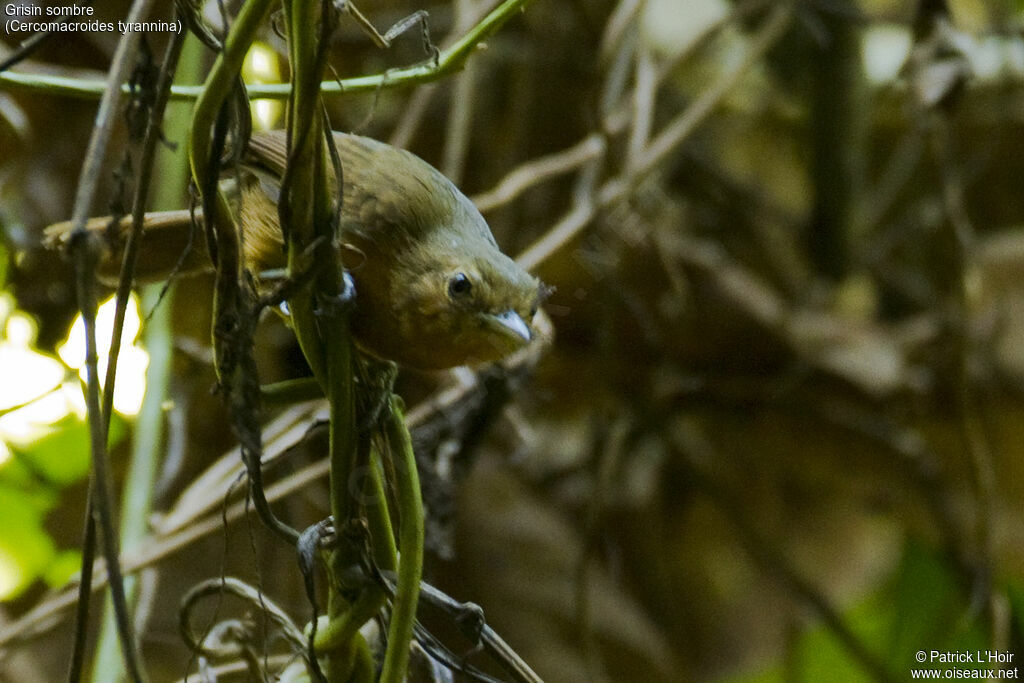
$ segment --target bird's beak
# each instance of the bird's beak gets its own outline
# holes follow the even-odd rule
[[[500,314],[491,316],[494,321],[508,332],[515,336],[520,338],[525,342],[529,342],[532,338],[532,333],[529,327],[523,319],[513,310],[509,310]]]

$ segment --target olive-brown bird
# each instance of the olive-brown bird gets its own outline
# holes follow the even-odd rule
[[[417,369],[439,369],[496,360],[527,344],[533,336],[532,321],[540,301],[543,286],[499,249],[483,217],[469,199],[438,171],[411,153],[368,138],[335,132],[334,139],[343,168],[343,196],[338,253],[356,284],[356,304],[350,321],[357,346],[371,355]],[[254,135],[245,156],[238,217],[247,267],[256,273],[285,266],[277,203],[287,153],[283,130]],[[182,273],[211,268],[200,239],[191,239],[194,253],[184,254],[191,225],[189,211],[147,213],[138,279],[164,279],[180,264]],[[51,244],[63,242],[71,230],[68,222],[47,228]],[[104,269],[111,274],[120,263],[118,244],[113,247]],[[90,219],[88,229],[103,230],[109,225],[109,219]],[[131,220],[124,219],[118,239],[122,242]]]

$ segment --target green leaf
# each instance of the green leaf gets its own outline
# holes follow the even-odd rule
[[[55,545],[43,527],[43,514],[33,503],[30,497],[9,490],[0,495],[0,519],[3,519],[4,529],[0,537],[0,601],[16,597],[48,568],[56,553]]]
[[[860,661],[853,657],[847,648],[833,632],[823,626],[818,626],[805,633],[796,646],[795,667],[798,681],[818,681],[827,680],[869,683],[874,680]],[[889,622],[887,610],[892,605],[876,593],[843,614],[843,620],[847,627],[871,653],[880,653]]]
[[[888,655],[891,662],[903,664],[908,653],[912,654],[922,649],[941,649],[949,640],[948,635],[957,619],[962,616],[966,606],[951,571],[920,544],[911,540],[905,546],[902,560],[893,589],[894,602],[892,606],[894,619],[890,638]]]
[[[76,550],[67,550],[57,553],[41,576],[51,588],[58,588],[66,585],[75,574],[79,572],[81,568],[82,556],[81,552]]]
[[[913,666],[914,658],[918,651],[966,651],[984,648],[986,640],[983,629],[977,617],[971,618],[969,599],[949,561],[933,549],[911,539],[905,546],[904,553],[892,590],[893,598],[891,607],[893,619],[891,634],[889,638],[888,659],[894,671],[905,671]]]
[[[906,542],[900,563],[894,575],[876,590],[843,613],[843,621],[868,651],[876,654],[897,679],[905,678],[911,669],[921,667],[915,656],[920,651],[972,652],[989,649],[980,619],[970,613],[969,598],[952,563],[939,552],[911,538]],[[735,683],[773,683],[777,681],[834,681],[867,682],[874,680],[829,628],[817,624],[799,636],[792,649],[785,657],[767,663],[760,669],[730,678]],[[1008,592],[1015,615],[1024,614],[1024,585]],[[965,671],[971,664],[959,664],[957,668]],[[1014,623],[1019,629],[1023,626],[1019,617]]]
[[[88,424],[75,416],[70,415],[52,425],[47,433],[27,446],[8,445],[16,458],[39,477],[56,487],[64,487],[82,480],[88,473],[90,465],[90,454],[88,446],[90,440]],[[111,448],[125,436],[125,422],[115,414],[111,422],[110,437]]]
[[[32,510],[37,515],[42,517],[57,504],[59,496],[57,492],[47,487],[41,487],[29,476],[22,479],[16,475],[20,472],[28,472],[20,468],[20,463],[15,461],[6,465],[3,471],[3,477],[0,481],[0,498],[3,502],[0,512],[8,506]]]

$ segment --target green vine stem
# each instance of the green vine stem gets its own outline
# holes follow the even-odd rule
[[[251,0],[243,5],[204,85],[198,88],[196,108],[193,114],[189,148],[189,158],[193,176],[199,188],[204,188],[210,171],[209,158],[211,133],[214,121],[221,106],[231,91],[232,84],[240,72],[246,54],[271,6],[271,0]],[[228,214],[226,204],[223,200],[218,208]],[[11,74],[3,73],[0,77],[5,77]]]
[[[146,392],[133,431],[131,455],[123,492],[124,508],[134,514],[123,515],[121,521],[122,552],[132,551],[144,541],[150,533],[148,523],[164,431],[164,403],[170,382],[173,339],[171,324],[173,289],[161,297],[159,285],[150,285],[143,291],[141,304],[144,310],[153,310],[149,323],[144,330],[144,345],[149,353],[150,362],[146,372]],[[154,186],[154,207],[159,210],[178,207],[186,191],[188,169],[182,154],[157,148],[155,152],[154,175],[162,180]],[[115,623],[108,608],[104,614],[92,675],[93,682],[115,680],[122,676],[123,666],[117,650]],[[201,70],[201,45],[192,38],[186,37],[175,77],[192,79]],[[173,140],[183,138],[188,131],[189,113],[185,105],[180,103],[168,108],[163,119],[163,134]],[[136,602],[136,576],[125,576],[125,593],[130,606]],[[109,377],[105,384],[112,400],[113,383]],[[108,404],[105,408],[105,416],[109,421],[111,410]],[[156,132],[146,146],[155,145]],[[119,305],[117,318],[123,320],[122,310]],[[120,329],[121,324],[115,321],[115,330]],[[112,346],[112,350],[119,347],[120,341]]]
[[[352,657],[353,642],[360,627],[375,616],[385,604],[386,595],[383,589],[372,584],[363,588],[362,593],[347,609],[331,618],[323,618],[317,632],[314,648],[317,653],[327,657],[329,670],[355,666],[351,659],[345,659],[338,654]],[[394,536],[385,495],[383,475],[379,452],[364,459],[360,455],[360,460],[367,469],[367,475],[363,482],[363,513],[367,521],[373,555],[379,569],[394,571],[398,564]],[[370,433],[366,432],[360,442],[360,448],[369,449]],[[359,672],[353,671],[353,678]]]
[[[303,286],[288,302],[295,334],[310,367],[334,407],[331,380],[326,366],[331,355],[346,374],[351,374],[351,350],[331,348],[334,341],[339,348],[347,337],[347,315],[342,306],[336,306],[332,324],[317,319],[314,291],[334,297],[343,291],[342,274],[329,249],[320,248],[309,258],[306,248],[320,236],[324,247],[330,245],[332,236],[329,224],[332,216],[330,185],[327,178],[320,111],[318,50],[317,27],[329,18],[320,16],[317,0],[285,2],[288,34],[288,47],[293,83],[288,104],[288,161],[282,182],[279,209],[280,224],[288,244],[288,274],[296,278],[313,268],[319,273],[315,286]],[[332,331],[323,330],[320,321],[332,326]],[[333,386],[340,391],[345,387]]]
[[[387,439],[391,456],[394,460],[395,481],[400,519],[400,555],[398,565],[398,580],[389,629],[388,642],[381,678],[382,683],[399,683],[404,679],[415,622],[422,572],[424,548],[424,514],[418,472],[410,436],[404,417],[404,407],[400,398],[391,396],[391,413],[386,426]]]
[[[387,88],[409,87],[437,80],[459,71],[477,46],[491,36],[512,16],[526,7],[531,0],[505,0],[454,44],[441,52],[437,64],[427,63],[391,70],[386,73],[320,82],[320,92],[325,95],[368,93]],[[10,91],[29,91],[35,93],[78,98],[95,99],[102,94],[105,82],[41,74],[30,74],[5,71],[0,73],[0,86]],[[249,99],[290,99],[292,83],[247,85]],[[208,87],[204,85],[195,86],[177,85],[171,88],[171,100],[200,100]],[[245,12],[251,3],[246,3],[241,12]],[[126,97],[129,92],[126,87],[123,91]]]
[[[293,328],[302,350],[329,401],[329,444],[331,513],[337,529],[342,530],[359,514],[357,491],[349,489],[353,473],[358,472],[360,455],[369,455],[368,445],[361,449],[357,439],[353,348],[349,331],[350,302],[342,266],[334,250],[334,198],[341,195],[330,186],[325,142],[327,129],[320,96],[320,82],[326,63],[326,45],[336,18],[333,6],[321,0],[292,0],[284,4],[293,84],[288,102],[288,162],[282,178],[279,219],[288,247],[288,273],[293,279],[311,271],[316,273],[315,279],[289,299]],[[374,590],[365,590],[353,603],[342,591],[346,572],[358,562],[358,555],[345,543],[331,553],[328,561],[329,587],[325,638],[317,638],[326,661],[325,673],[328,681],[372,681],[374,668],[368,645],[357,629],[376,614],[383,600]],[[309,246],[319,241],[310,259]]]
[[[390,519],[385,490],[381,457],[380,452],[374,452],[368,465],[368,483],[370,490],[364,494],[364,514],[367,520],[375,562],[380,570],[396,571],[398,564],[393,527]]]

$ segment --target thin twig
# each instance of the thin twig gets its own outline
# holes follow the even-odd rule
[[[323,95],[370,93],[383,88],[409,87],[437,80],[459,71],[478,45],[495,33],[506,21],[523,10],[533,0],[505,0],[449,48],[441,51],[436,66],[431,62],[393,70],[380,74],[321,82],[319,86]],[[26,74],[7,71],[0,73],[0,85],[10,90],[71,97],[94,99],[103,92],[103,82],[37,74]],[[249,99],[289,100],[292,87],[291,83],[248,85],[246,91]],[[170,95],[172,101],[199,99],[204,91],[204,86],[173,86]],[[126,87],[121,94],[128,95]]]
[[[475,195],[472,199],[481,212],[487,212],[511,202],[531,187],[579,168],[583,164],[604,154],[605,147],[603,136],[597,133],[588,136],[568,149],[536,159],[521,165],[504,177],[494,188],[483,194]]]
[[[455,85],[451,92],[451,103],[447,124],[446,141],[440,171],[457,185],[461,184],[469,146],[478,69],[475,66],[475,62],[468,62],[464,70],[456,79]],[[463,31],[472,25],[474,0],[455,0],[456,30]]]
[[[197,541],[224,528],[223,520],[233,522],[245,516],[244,501],[239,501],[225,511],[223,519],[219,511],[191,510],[194,498],[183,495],[176,507],[166,518],[166,523],[148,543],[123,558],[124,571],[133,572],[148,567],[188,547]],[[29,612],[0,629],[0,651],[24,640],[41,635],[63,622],[62,614],[76,603],[76,586],[71,586],[43,601]],[[440,414],[450,414],[458,405],[484,389],[476,377],[455,384],[417,405],[406,414],[406,422],[412,431],[429,426]],[[318,460],[266,488],[267,501],[275,502],[326,476],[330,468],[327,460]],[[202,488],[210,492],[211,500],[219,501],[242,468],[239,453],[236,447],[221,457],[223,478],[216,492],[212,483]],[[295,430],[283,426],[267,427],[265,437],[273,445],[282,440],[286,445],[277,450],[267,449],[267,465],[285,456],[297,435]],[[539,362],[542,347],[533,344],[506,361],[510,372],[516,373]],[[300,411],[308,410],[309,420],[324,406],[322,401],[297,410],[293,418],[297,424],[307,420]],[[545,338],[552,336],[551,323],[542,313],[534,321]],[[93,591],[101,590],[107,583],[106,572],[96,572],[91,582]],[[273,430],[279,430],[277,439],[270,437]],[[197,491],[196,498],[203,494]]]
[[[388,140],[390,145],[401,148],[408,148],[420,123],[427,112],[431,100],[438,90],[438,84],[429,84],[416,89],[405,104],[402,115]]]
[[[143,146],[138,164],[140,171],[136,183],[132,214],[132,227],[125,249],[117,292],[111,344],[108,354],[102,413],[105,432],[108,438],[113,409],[116,372],[123,333],[123,329],[137,262],[157,146],[162,138],[161,125],[167,101],[167,93],[172,82],[184,40],[184,35],[175,34],[169,39],[154,90],[154,97],[149,111]],[[122,531],[134,525],[135,515],[148,509],[152,494],[153,476],[145,474],[135,475],[138,464],[144,457],[149,458],[150,466],[154,468],[156,444],[150,442],[144,447],[149,450],[143,457],[134,452],[129,482],[126,486],[125,500],[128,504],[128,492],[135,491],[142,497],[144,504],[130,506],[133,516],[122,519]],[[162,418],[159,407],[162,397],[146,396],[150,403],[156,402],[156,416],[150,415],[149,424],[158,423]],[[166,383],[157,383],[148,387],[149,391],[165,391]],[[154,357],[151,361],[150,374],[161,360]],[[132,588],[130,584],[125,590],[127,605]],[[108,647],[103,643],[108,633],[105,629],[100,648]],[[166,369],[170,359],[164,358],[162,362]],[[144,535],[144,529],[134,536]]]
[[[417,88],[410,97],[399,120],[388,141],[393,146],[407,149],[419,125],[426,114],[431,100],[439,91],[437,84],[428,84],[423,87]],[[460,27],[455,27],[450,35],[442,43],[442,52],[457,41],[457,34]],[[483,3],[480,3],[474,7],[474,17],[468,24],[476,23],[482,16],[481,7]]]
[[[596,202],[576,205],[567,215],[517,257],[517,262],[528,270],[533,269],[564,246],[584,229],[601,209],[620,201],[629,195],[640,181],[654,170],[703,123],[730,91],[775,42],[781,38],[789,24],[792,14],[792,4],[786,3],[776,9],[754,37],[744,59],[730,72],[718,81],[664,128],[648,146],[634,168],[605,182],[598,193]]]
[[[448,614],[453,620],[457,628],[470,640],[477,640],[492,658],[518,683],[542,683],[542,680],[508,643],[486,622],[482,609],[474,603],[459,601],[425,581],[420,581],[420,592],[424,601]],[[377,568],[380,580],[386,585],[389,592],[393,594],[398,577],[394,572]],[[477,679],[476,670],[468,670],[469,666],[464,666],[462,671]],[[430,634],[424,629],[418,629],[417,637]],[[439,654],[425,647],[431,656]],[[459,669],[456,662],[451,662],[452,668]],[[493,680],[488,676],[485,680]]]
[[[304,635],[295,625],[285,611],[268,599],[261,592],[244,582],[234,577],[217,577],[199,583],[191,588],[182,599],[182,605],[179,615],[179,630],[190,650],[215,655],[219,653],[205,649],[206,645],[196,636],[191,627],[191,612],[203,598],[211,596],[233,595],[247,603],[256,610],[266,615],[279,627],[282,635],[295,652],[304,652]]]
[[[623,105],[616,108],[600,123],[605,135],[600,132],[590,134],[571,147],[524,163],[511,171],[493,189],[472,198],[482,212],[490,211],[512,201],[532,187],[579,168],[604,153],[606,136],[620,133],[632,123],[635,108]],[[761,8],[766,0],[748,0],[717,21],[712,23],[695,39],[657,66],[654,84],[655,91],[666,81],[677,67],[729,23],[744,17]],[[391,142],[397,146],[406,146],[398,143],[408,141],[407,134],[400,137],[396,134]]]
[[[139,170],[133,201],[131,230],[126,241],[115,301],[115,314],[104,389],[103,415],[108,432],[113,409],[113,401],[117,362],[119,355],[128,303],[132,289],[144,228],[144,220],[153,172],[153,164],[158,145],[161,140],[161,124],[168,99],[167,93],[173,78],[184,39],[184,35],[174,34],[169,40],[154,92],[155,98],[150,109],[143,145],[138,164]]]
[[[563,174],[576,170],[604,154],[606,143],[605,136],[620,133],[630,126],[635,115],[635,106],[621,105],[609,113],[601,123],[602,132],[592,133],[565,150],[526,162],[509,172],[496,186],[473,198],[478,209],[483,212],[492,211],[518,198],[528,189]],[[684,46],[667,60],[657,66],[652,85],[654,90],[663,85],[680,63],[732,21],[749,14],[763,5],[765,0],[752,0],[743,4],[707,28],[695,40]],[[647,131],[643,136],[646,142]]]
[[[622,199],[648,174],[659,165],[704,122],[746,74],[784,34],[789,25],[793,12],[793,5],[787,2],[776,8],[760,29],[753,37],[744,58],[730,71],[709,88],[680,115],[671,122],[651,141],[629,175],[612,181],[603,188],[600,197],[601,204],[606,205]]]
[[[75,258],[78,302],[85,324],[86,346],[87,399],[92,457],[92,472],[89,516],[95,515],[102,542],[102,549],[111,577],[111,596],[127,672],[133,681],[143,681],[143,673],[128,615],[119,561],[119,544],[114,522],[112,485],[107,460],[107,440],[101,408],[96,349],[95,320],[96,309],[94,276],[99,246],[85,228],[97,190],[102,168],[115,123],[121,92],[126,83],[134,63],[139,37],[136,32],[127,32],[119,41],[104,88],[79,180],[72,216],[72,250]],[[84,638],[76,637],[69,666],[69,681],[79,681],[84,660]],[[149,13],[153,0],[135,0],[126,19],[130,22],[138,22]],[[79,622],[75,631],[85,630],[90,592],[85,588],[80,596]],[[93,561],[92,557],[83,555],[83,574]],[[86,529],[86,541],[91,536]]]
[[[636,167],[644,150],[648,144],[653,124],[657,92],[657,73],[650,47],[642,43],[637,46],[637,54],[635,70],[635,85],[632,95],[632,122],[627,149],[627,169]]]
[[[635,29],[638,20],[644,7],[644,0],[620,0],[607,21],[603,33],[599,50],[599,62],[605,69],[620,51],[621,42],[625,39],[626,34]]]

